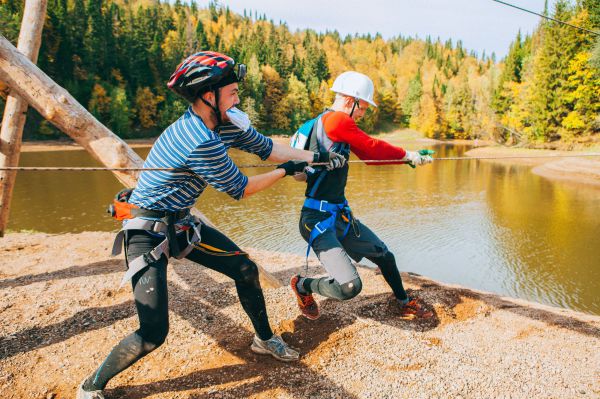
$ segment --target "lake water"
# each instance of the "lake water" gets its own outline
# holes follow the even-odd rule
[[[551,181],[530,173],[530,167],[500,165],[472,160],[468,161],[443,161],[414,170],[405,166],[371,166],[352,164],[346,194],[356,216],[378,234],[395,254],[400,270],[419,273],[437,280],[600,315],[600,189],[592,187]],[[118,225],[104,211],[121,186],[110,172],[20,172],[14,192],[9,229],[60,233],[96,230],[105,231],[118,230]],[[239,245],[303,255],[307,248],[297,229],[298,215],[303,199],[304,185],[287,178],[270,189],[238,202],[211,188],[204,193],[197,204],[198,208]],[[85,151],[55,151],[48,152],[22,153],[21,166],[98,166]],[[460,156],[469,148],[464,146],[432,145],[439,157]],[[257,157],[232,150],[232,157],[239,163],[256,163]],[[250,176],[266,169],[244,169]],[[138,149],[143,158],[150,149]],[[416,149],[416,144],[406,148]]]

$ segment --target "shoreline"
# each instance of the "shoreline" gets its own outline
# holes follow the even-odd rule
[[[308,397],[371,397],[375,398],[402,397],[537,397],[580,398],[600,396],[600,353],[589,349],[600,345],[600,317],[438,282],[412,273],[401,273],[405,283],[434,313],[434,318],[426,320],[399,320],[393,298],[382,276],[369,269],[359,268],[364,290],[353,300],[342,302],[318,298],[324,315],[314,322],[301,318],[289,286],[263,290],[273,330],[303,354],[300,363],[284,364],[252,353],[248,348],[252,338],[251,325],[238,302],[234,284],[224,276],[184,260],[170,260],[169,269],[170,334],[163,346],[112,380],[106,390],[107,397],[138,398],[150,396],[160,398],[297,398],[299,383]],[[117,289],[124,269],[123,260],[108,257],[114,233],[87,232],[76,234],[11,233],[0,240],[0,250],[4,261],[0,266],[0,338],[0,391],[5,398],[40,397],[71,398],[81,378],[93,371],[112,347],[122,338],[138,327],[130,288]],[[303,268],[304,257],[244,247],[255,261],[283,282]],[[309,275],[323,273],[316,258],[309,259]]]
[[[476,147],[484,145],[490,145],[495,142],[487,140],[451,140],[447,141],[427,138],[420,133],[411,129],[400,129],[395,131],[374,134],[373,136],[380,139],[389,140],[399,143],[412,143],[416,142],[428,144],[471,145]],[[43,140],[41,141],[24,141],[21,148],[21,152],[65,151],[76,150],[84,150],[76,143],[69,140]],[[158,137],[138,139],[126,139],[125,142],[133,148],[150,147]],[[292,135],[271,135],[270,138],[280,143],[288,143]]]
[[[551,180],[557,180],[569,183],[586,185],[600,188],[600,156],[596,157],[566,158],[553,159],[550,156],[585,154],[589,151],[563,151],[538,149],[510,148],[494,146],[492,147],[484,147],[472,149],[465,153],[466,156],[474,157],[515,156],[521,155],[526,156],[549,156],[548,158],[521,158],[499,159],[482,159],[481,162],[488,162],[506,165],[520,165],[530,167],[532,173]]]

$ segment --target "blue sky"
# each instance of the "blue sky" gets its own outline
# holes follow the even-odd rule
[[[539,22],[540,17],[488,0],[334,0],[330,1],[320,0],[254,0],[250,2],[242,0],[223,0],[218,3],[242,14],[244,9],[256,11],[277,22],[285,21],[292,30],[308,28],[323,32],[327,30],[337,30],[343,35],[350,33],[381,33],[385,39],[396,35],[425,37],[429,34],[434,38],[461,40],[467,49],[477,51],[480,56],[484,49],[488,55],[494,51],[499,58],[506,55],[510,43],[519,29],[523,32],[532,32]],[[538,12],[542,12],[545,0],[504,0],[508,2]]]

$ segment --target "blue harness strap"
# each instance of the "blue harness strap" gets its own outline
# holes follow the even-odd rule
[[[316,224],[314,226],[310,233],[309,241],[307,249],[306,256],[308,258],[314,239],[315,239],[329,229],[335,229],[335,225],[337,217],[340,213],[346,211],[349,216],[351,215],[350,208],[347,201],[339,204],[334,204],[324,200],[322,201],[310,198],[305,198],[304,207],[322,212],[329,212],[331,216]],[[341,239],[345,238],[349,230],[351,223],[350,219],[342,235],[337,238]]]

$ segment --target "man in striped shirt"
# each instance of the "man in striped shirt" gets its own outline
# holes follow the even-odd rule
[[[325,162],[330,169],[345,165],[345,158],[333,152],[314,153],[278,144],[257,132],[243,113],[234,107],[239,103],[238,82],[246,71],[241,65],[234,71],[234,61],[225,55],[213,52],[200,52],[189,57],[180,64],[168,83],[169,87],[192,103],[187,111],[162,133],[152,148],[144,164],[144,168],[159,168],[168,170],[142,172],[137,185],[128,201],[139,214],[156,216],[158,221],[167,216],[187,217],[188,212],[208,185],[239,200],[271,186],[283,177],[303,171],[309,162]],[[130,267],[138,259],[149,260],[131,278],[140,325],[139,329],[121,340],[95,372],[83,381],[78,390],[78,398],[94,399],[103,398],[102,391],[110,379],[164,343],[168,331],[167,276],[168,251],[157,258],[149,256],[165,239],[165,234],[151,230],[130,230],[125,231],[126,258]],[[217,230],[204,224],[193,224],[192,229],[199,232],[201,239],[189,244],[187,231],[168,241],[170,252],[176,254],[175,247],[191,249],[186,258],[226,275],[234,280],[241,305],[251,321],[256,333],[250,348],[255,352],[270,355],[281,361],[296,361],[300,355],[271,330],[259,281],[257,265],[231,240]],[[258,155],[261,159],[284,163],[269,172],[249,177],[242,174],[226,152],[232,147]]]

